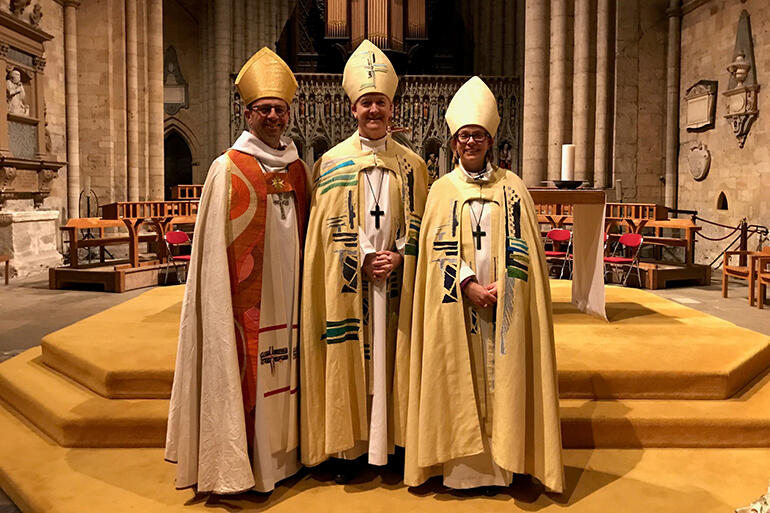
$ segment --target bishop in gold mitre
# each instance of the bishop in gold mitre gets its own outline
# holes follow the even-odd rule
[[[446,119],[451,135],[451,146],[459,162],[453,171],[434,182],[428,196],[420,236],[411,325],[411,379],[409,388],[404,482],[415,487],[434,475],[442,475],[444,484],[450,488],[509,487],[514,473],[529,474],[540,480],[549,491],[562,492],[564,485],[551,300],[545,261],[534,203],[522,180],[515,174],[492,164],[492,147],[500,120],[494,94],[479,77],[473,77],[460,87],[447,108]]]
[[[388,56],[366,39],[351,54],[345,66],[342,85],[349,98],[358,129],[351,136],[321,156],[314,168],[312,203],[305,252],[306,264],[303,277],[301,348],[302,359],[301,430],[302,460],[305,465],[316,465],[331,457],[336,458],[335,481],[347,482],[356,470],[354,465],[346,463],[362,456],[372,465],[385,465],[396,444],[403,446],[405,438],[409,347],[409,315],[420,224],[426,195],[427,169],[422,159],[391,135],[389,128],[398,78]]]
[[[200,201],[181,319],[178,350],[167,430],[166,459],[177,463],[176,487],[197,486],[197,491],[230,494],[252,489],[266,493],[300,469],[299,455],[298,352],[299,288],[310,184],[309,169],[299,158],[294,142],[282,135],[290,119],[290,107],[297,85],[293,73],[282,59],[268,48],[262,48],[245,63],[235,82],[244,104],[245,129],[232,146],[211,164]]]

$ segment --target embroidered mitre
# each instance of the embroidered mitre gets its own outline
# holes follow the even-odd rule
[[[342,86],[352,103],[356,102],[362,95],[369,93],[382,93],[392,101],[394,97],[398,83],[398,77],[391,62],[381,50],[365,38],[351,55],[344,68]]]
[[[263,47],[251,57],[241,69],[236,79],[235,84],[246,106],[257,100],[268,97],[283,99],[287,104],[291,103],[298,85],[293,73],[287,64],[276,54],[267,47]]]

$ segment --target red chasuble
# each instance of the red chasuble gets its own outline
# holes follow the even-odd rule
[[[227,249],[229,272],[239,367],[241,372],[241,382],[247,433],[249,445],[253,444],[257,382],[257,371],[259,363],[259,332],[267,195],[272,194],[293,192],[298,216],[299,248],[303,248],[307,216],[306,180],[305,167],[300,159],[291,163],[285,173],[266,173],[254,156],[235,150],[228,150],[228,156],[248,183],[234,173],[231,174],[229,221],[230,227],[235,222],[245,227],[234,239]],[[252,216],[246,220],[243,216]]]

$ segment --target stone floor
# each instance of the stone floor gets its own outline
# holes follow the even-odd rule
[[[12,280],[8,286],[0,285],[0,362],[26,349],[39,344],[42,336],[139,295],[148,289],[141,289],[119,294],[85,290],[49,290],[47,273],[22,279]],[[728,299],[721,298],[721,283],[719,275],[715,275],[712,285],[703,287],[689,287],[654,291],[658,295],[721,318],[740,326],[770,335],[770,304],[763,310],[748,306],[746,285],[740,282],[730,282]],[[0,513],[20,513],[12,501],[0,490]]]

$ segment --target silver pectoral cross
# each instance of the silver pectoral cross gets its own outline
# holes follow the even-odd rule
[[[286,212],[284,207],[288,207],[289,204],[288,193],[278,193],[273,195],[273,204],[280,207],[281,217],[282,221],[286,219]]]

